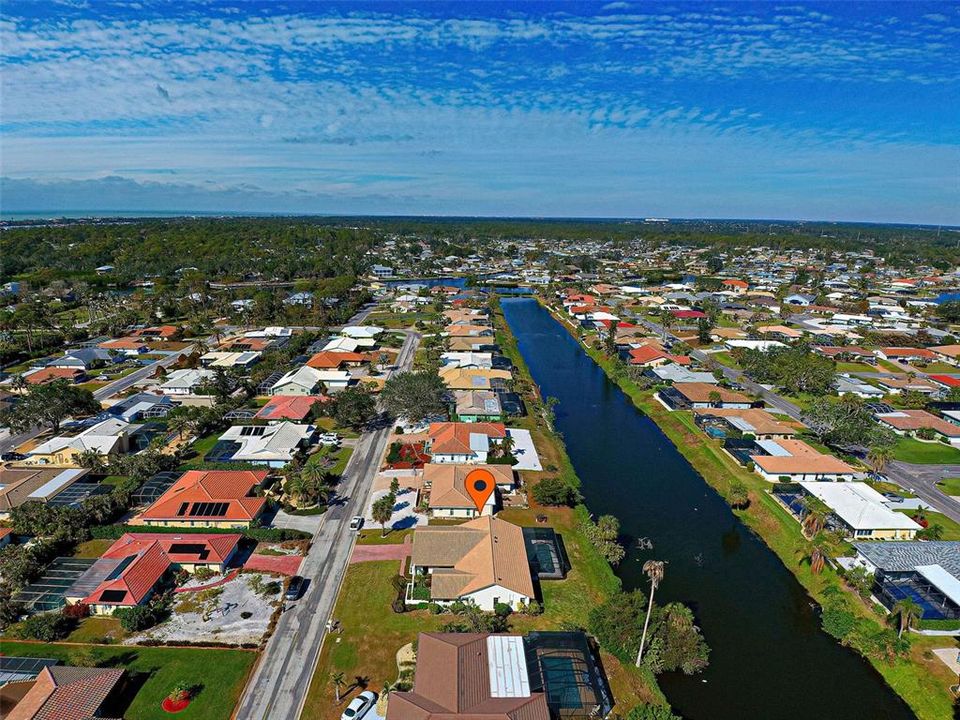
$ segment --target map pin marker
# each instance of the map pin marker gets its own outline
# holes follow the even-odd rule
[[[476,505],[478,512],[482,514],[484,506],[494,490],[495,485],[495,481],[491,472],[485,469],[477,468],[468,473],[465,482],[466,490]]]

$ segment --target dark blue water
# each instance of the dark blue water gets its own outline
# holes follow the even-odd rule
[[[910,720],[914,715],[867,662],[823,633],[810,598],[773,552],[739,522],[722,499],[704,481],[651,420],[641,413],[589,358],[573,338],[534,299],[503,299],[504,313],[542,395],[557,397],[556,426],[564,437],[571,460],[582,482],[586,504],[595,515],[617,515],[631,547],[618,572],[625,588],[648,587],[640,566],[649,557],[668,561],[665,578],[657,596],[661,602],[679,600],[692,606],[711,649],[710,666],[702,675],[665,674],[658,679],[674,709],[690,720]],[[654,542],[654,551],[637,551],[635,540],[647,536]]]

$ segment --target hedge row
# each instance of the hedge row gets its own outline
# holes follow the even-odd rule
[[[922,619],[918,621],[917,625],[920,629],[927,630],[960,630],[960,619]]]
[[[98,526],[90,528],[91,536],[96,539],[117,539],[126,533],[172,533],[181,534],[194,532],[201,533],[238,533],[244,536],[258,541],[269,542],[278,542],[293,540],[312,539],[312,534],[295,529],[275,528],[259,528],[237,529],[211,528],[159,527],[115,524],[114,525]]]

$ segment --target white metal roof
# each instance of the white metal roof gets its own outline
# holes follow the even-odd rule
[[[885,498],[864,482],[824,482],[804,482],[798,483],[804,490],[818,498],[828,506],[834,514],[855,530],[905,529],[910,530],[921,530],[921,526],[904,514],[890,510],[883,502]]]
[[[933,584],[941,592],[952,601],[960,606],[960,580],[938,564],[933,565],[917,566],[916,571]]]
[[[514,635],[493,635],[486,638],[490,691],[490,696],[494,698],[514,698],[530,696],[530,685],[522,637]]]

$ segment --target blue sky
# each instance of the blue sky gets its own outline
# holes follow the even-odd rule
[[[31,2],[5,1],[2,21],[0,165],[3,210],[149,210],[568,216],[754,217],[960,224],[960,4],[945,3],[483,3]]]

